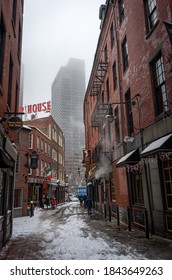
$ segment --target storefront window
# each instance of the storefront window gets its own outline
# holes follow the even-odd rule
[[[0,171],[0,216],[4,215],[4,187],[6,183],[6,174],[7,173]]]
[[[15,189],[14,198],[14,208],[21,207],[22,207],[22,190],[20,189]]]
[[[171,160],[167,160],[162,162],[163,177],[164,185],[164,191],[165,195],[166,209],[168,210],[172,210],[172,162]]]
[[[132,189],[133,204],[138,204],[142,205],[144,204],[143,193],[142,181],[141,174],[139,171],[135,171],[131,173]]]

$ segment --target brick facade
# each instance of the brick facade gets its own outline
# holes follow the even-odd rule
[[[48,136],[51,140],[52,149],[57,153],[57,158],[53,160],[52,158],[52,167],[54,171],[54,178],[63,181],[65,180],[65,141],[63,133],[61,129],[54,120],[51,115],[50,116],[42,118],[34,118],[31,120],[23,122],[28,125],[33,125],[40,129],[44,134]]]
[[[17,159],[17,151],[15,145],[17,138],[17,133],[8,129],[8,118],[12,116],[19,111],[20,79],[21,58],[22,36],[23,14],[23,8],[24,2],[23,0],[11,1],[6,1],[0,0],[0,35],[1,39],[0,46],[0,194],[0,248],[4,246],[10,238],[12,234],[13,206],[14,183],[15,179],[15,166]]]
[[[101,29],[90,78],[86,92],[84,103],[84,118],[86,137],[86,148],[92,150],[92,164],[87,166],[86,176],[88,181],[92,182],[94,189],[93,194],[98,210],[103,200],[104,208],[109,218],[113,215],[124,222],[128,223],[128,212],[129,210],[133,225],[145,229],[146,224],[145,208],[148,212],[149,225],[151,233],[172,234],[171,219],[171,204],[167,200],[167,181],[162,161],[161,152],[166,159],[166,168],[170,173],[170,162],[168,158],[171,154],[168,141],[171,141],[172,125],[172,118],[171,114],[172,106],[172,73],[171,69],[172,59],[172,46],[165,26],[164,21],[172,22],[171,1],[153,1],[154,9],[150,11],[147,5],[148,1],[109,1],[100,8]],[[104,190],[104,198],[96,196],[96,191],[102,183]],[[155,151],[151,149],[144,157],[144,150],[151,142],[156,147]],[[111,109],[115,118],[110,123],[106,117]],[[165,143],[158,148],[158,139]],[[171,140],[165,141],[164,135]],[[157,190],[157,196],[154,195]]]

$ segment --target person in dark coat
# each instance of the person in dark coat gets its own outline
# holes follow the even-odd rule
[[[86,208],[86,204],[87,196],[85,194],[83,197],[84,205],[85,209]]]
[[[47,208],[48,210],[49,202],[49,198],[50,197],[46,196],[45,201]]]
[[[92,200],[89,198],[87,198],[85,202],[88,212],[88,216],[89,215],[91,214],[92,204]]]

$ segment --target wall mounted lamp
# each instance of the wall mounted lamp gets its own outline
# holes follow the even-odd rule
[[[105,117],[110,123],[114,121],[115,118],[113,114],[113,110],[111,105],[108,106],[107,115],[106,113]]]
[[[115,118],[113,114],[112,104],[113,105],[121,104],[119,105],[126,104],[131,104],[133,106],[137,107],[137,108],[139,111],[140,114],[140,106],[138,98],[140,97],[140,94],[139,93],[137,94],[132,98],[129,100],[125,102],[116,102],[109,104],[101,104],[105,106],[103,107],[107,107],[107,115],[106,113],[105,118],[109,120],[109,122],[113,122],[113,121]]]

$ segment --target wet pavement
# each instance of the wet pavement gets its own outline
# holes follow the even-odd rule
[[[162,237],[153,236],[148,239],[145,238],[145,233],[137,230],[128,231],[125,225],[118,226],[115,220],[109,221],[102,218],[100,214],[94,210],[91,216],[87,216],[87,210],[80,207],[79,203],[74,203],[67,203],[53,210],[37,210],[38,217],[26,217],[26,221],[29,223],[33,223],[33,230],[27,232],[26,223],[20,224],[20,226],[24,228],[20,232],[15,234],[4,248],[0,252],[0,260],[29,260],[60,259],[58,260],[67,259],[131,259],[166,260],[172,260],[172,240],[160,238]],[[21,223],[23,218],[16,218],[21,219]]]

